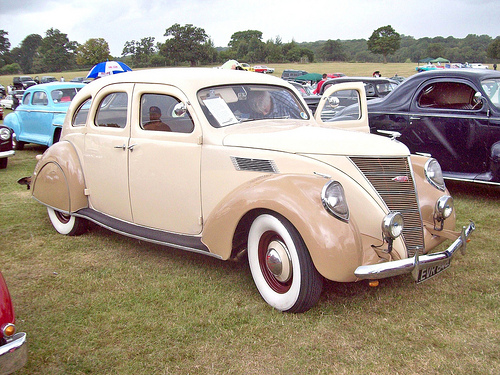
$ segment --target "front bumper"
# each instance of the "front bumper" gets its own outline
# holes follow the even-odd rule
[[[28,351],[26,337],[26,333],[21,332],[14,335],[12,340],[8,342],[4,345],[0,346],[0,375],[5,375],[10,374],[15,371],[21,368],[26,364],[28,356]]]
[[[6,151],[0,152],[0,159],[3,158],[9,157],[15,155],[15,151],[13,150],[8,150],[10,151]]]
[[[452,258],[457,250],[461,250],[463,255],[465,252],[467,239],[475,229],[475,224],[471,221],[468,226],[464,226],[460,235],[445,251],[441,252],[418,256],[418,250],[414,257],[405,259],[370,265],[359,266],[354,273],[360,279],[368,279],[373,280],[411,273],[416,282],[420,282],[424,281],[437,274],[445,270],[450,264]]]

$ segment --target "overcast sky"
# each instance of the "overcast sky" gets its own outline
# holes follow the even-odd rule
[[[263,33],[263,41],[280,37],[283,42],[310,42],[320,40],[368,39],[374,30],[383,26],[390,25],[399,33],[417,38],[437,36],[463,38],[469,34],[488,35],[494,38],[500,35],[500,0],[437,0],[433,1],[415,0],[254,0],[231,1],[227,0],[45,0],[0,0],[0,29],[7,30],[11,48],[17,47],[29,34],[38,34],[44,37],[48,29],[54,28],[67,35],[69,40],[82,44],[91,38],[103,38],[108,42],[111,54],[116,57],[120,57],[125,42],[155,36],[155,42],[165,42],[164,31],[175,23],[182,25],[190,24],[204,29],[216,46],[227,46],[232,34],[237,31],[258,30]]]

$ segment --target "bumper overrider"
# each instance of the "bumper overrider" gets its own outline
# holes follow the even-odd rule
[[[21,368],[26,364],[28,356],[28,351],[26,337],[26,333],[17,333],[5,344],[0,346],[0,375],[4,375],[9,374]]]
[[[418,250],[413,258],[409,258],[370,265],[364,265],[357,268],[354,273],[360,279],[364,279],[373,280],[386,278],[411,273],[416,282],[422,282],[438,274],[448,268],[453,257],[457,250],[461,250],[461,254],[465,254],[467,240],[471,234],[475,229],[475,224],[471,221],[468,226],[464,226],[459,236],[445,251],[418,256]]]

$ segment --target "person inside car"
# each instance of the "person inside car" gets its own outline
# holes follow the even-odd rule
[[[144,129],[146,130],[167,131],[171,131],[170,127],[168,125],[161,121],[161,111],[159,107],[155,106],[151,106],[149,109],[149,113],[150,121],[144,124]]]

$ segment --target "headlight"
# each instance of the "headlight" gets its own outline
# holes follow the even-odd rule
[[[435,217],[437,221],[441,221],[448,218],[452,214],[454,209],[454,205],[453,198],[450,196],[445,195],[438,199],[436,203],[435,212]]]
[[[402,232],[404,226],[404,222],[402,214],[398,212],[391,212],[385,216],[382,222],[382,229],[385,239],[394,239],[400,236]]]
[[[349,220],[349,211],[344,192],[342,185],[337,181],[329,181],[323,188],[321,196],[322,202],[327,211],[334,216],[342,220],[347,221]]]
[[[9,139],[11,135],[10,129],[3,127],[1,128],[0,129],[0,139],[5,141]]]
[[[434,186],[440,190],[445,191],[445,183],[443,178],[442,171],[440,165],[436,159],[432,158],[426,162],[424,167],[427,180]]]

